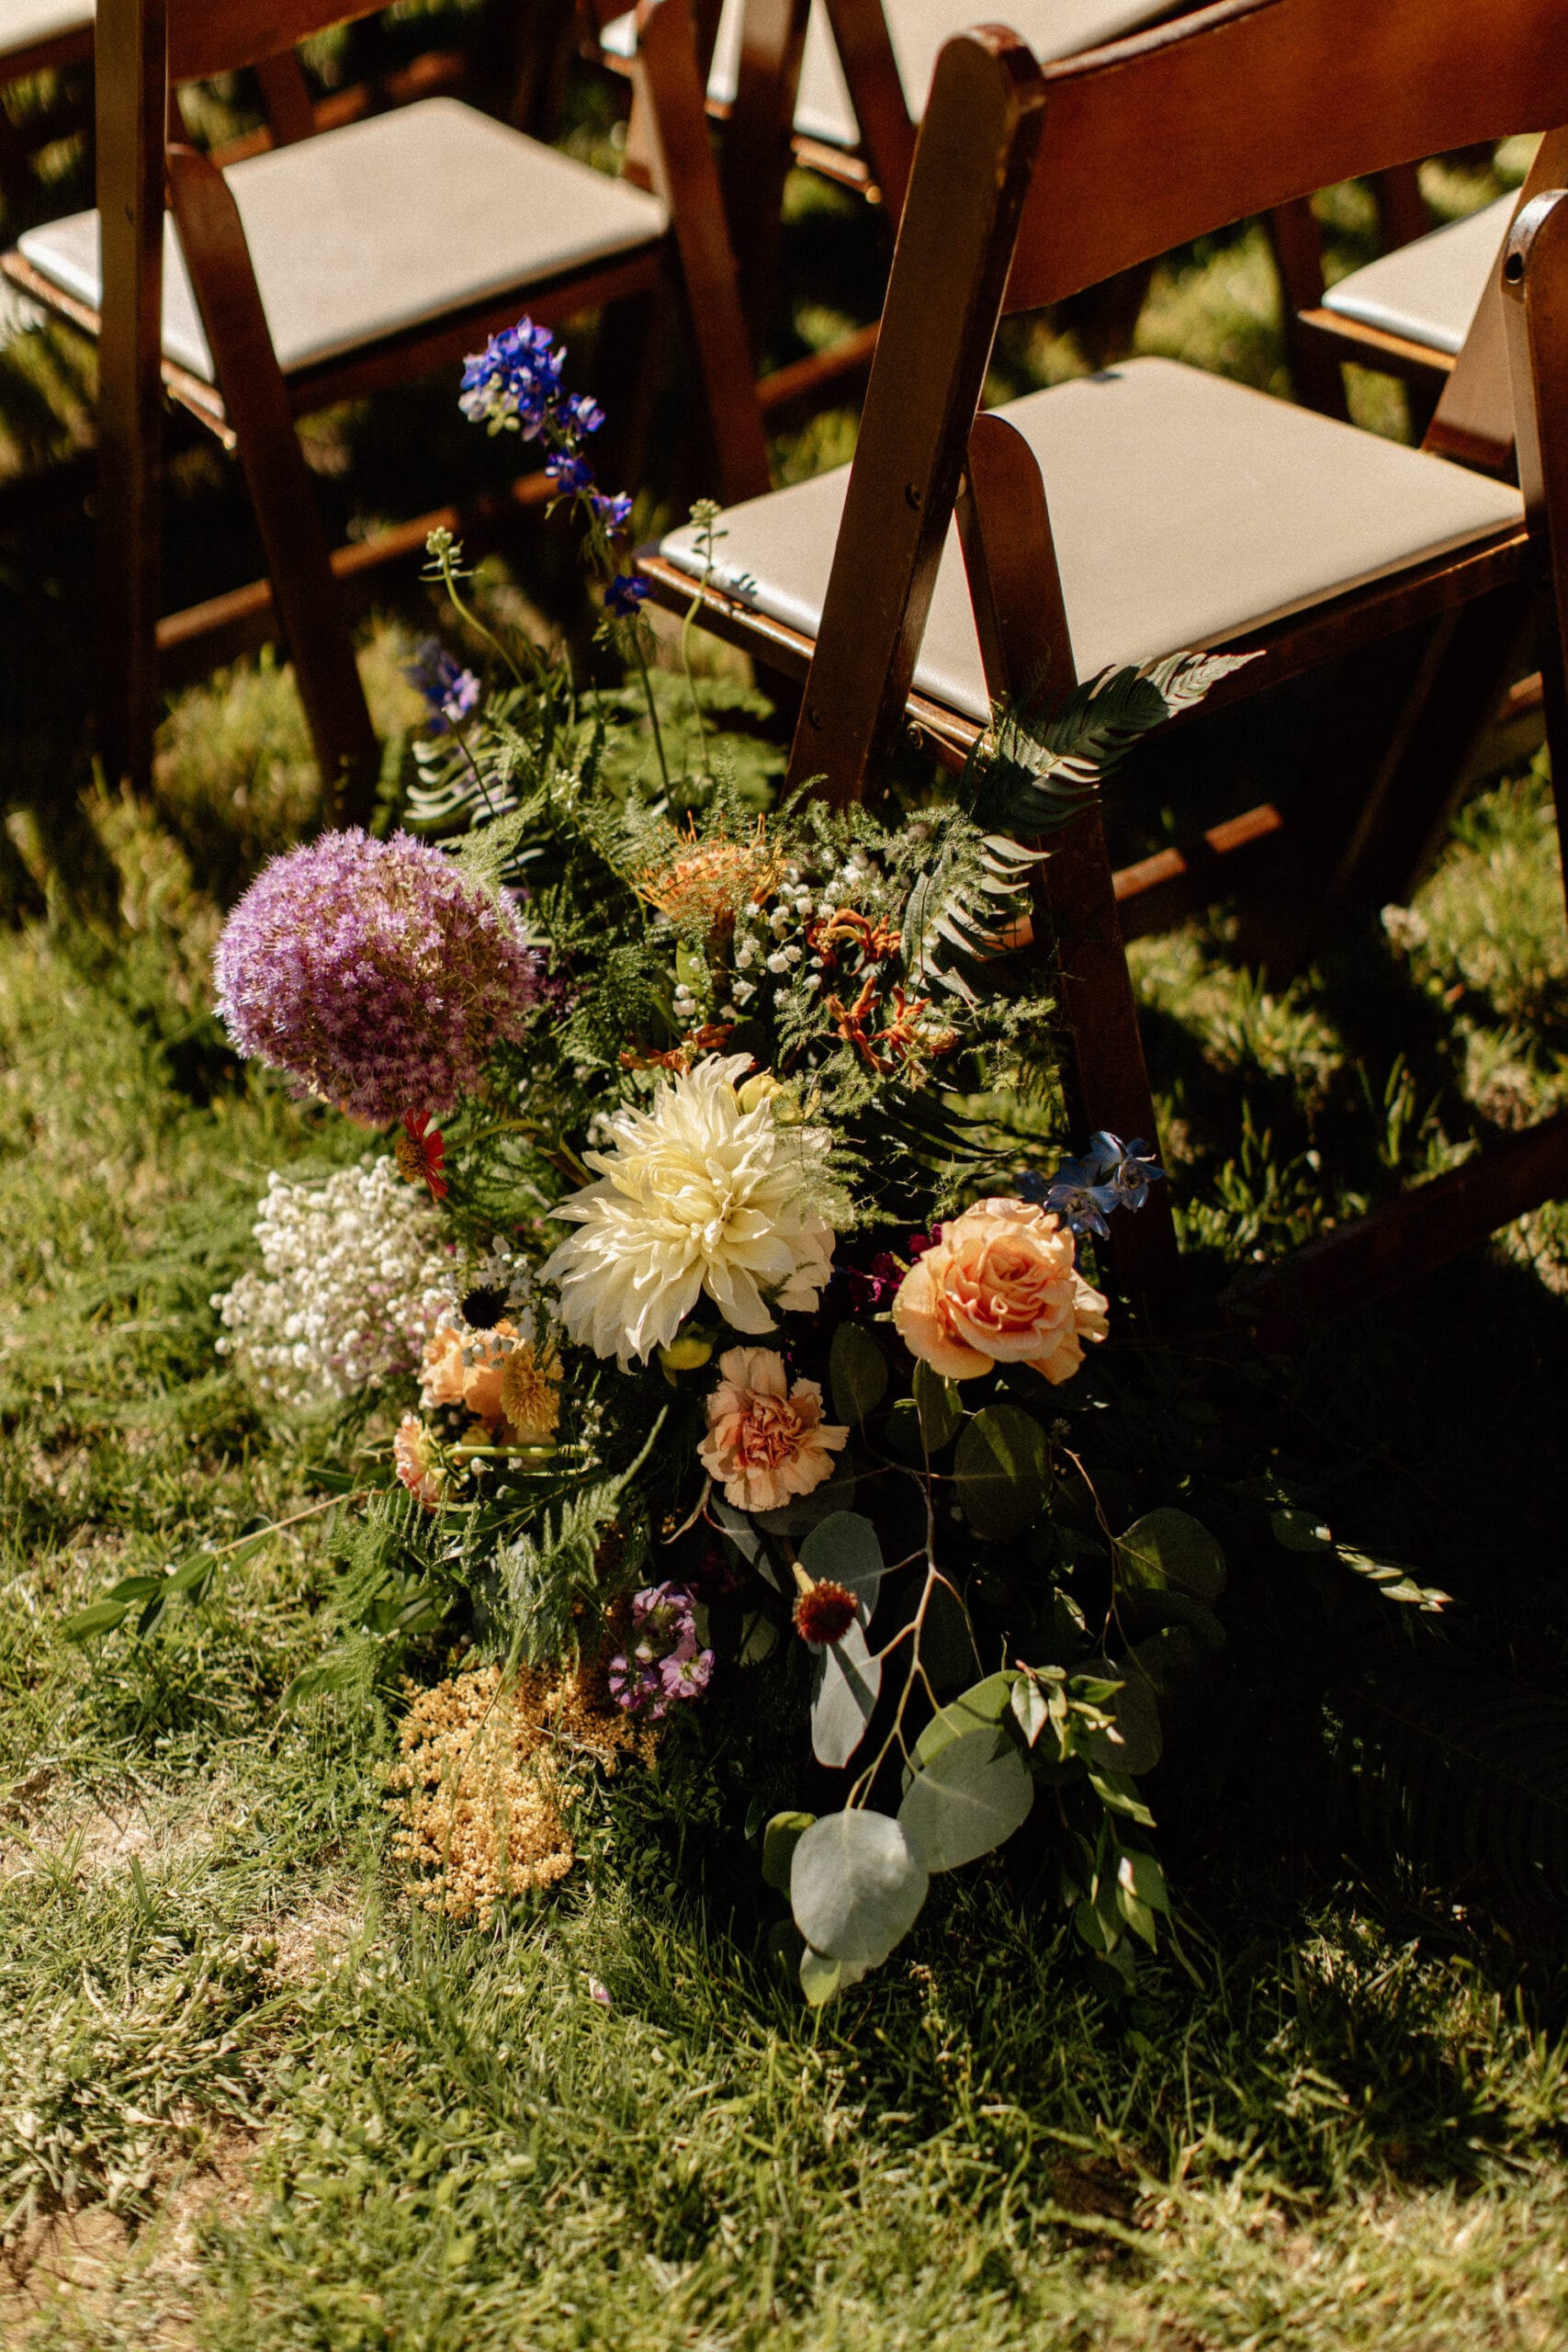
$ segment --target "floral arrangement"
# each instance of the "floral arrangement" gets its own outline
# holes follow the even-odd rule
[[[246,1277],[223,1306],[235,1345],[284,1404],[407,1370],[405,1406],[354,1550],[353,1600],[364,1637],[394,1647],[423,1629],[472,1645],[465,1678],[420,1703],[405,1778],[404,1844],[430,1856],[466,1815],[428,1758],[448,1736],[478,1755],[477,1721],[509,1692],[494,1764],[526,1829],[518,1880],[485,1854],[437,1896],[467,1913],[567,1867],[565,1765],[624,1747],[703,1758],[710,1724],[745,1742],[754,1787],[807,1798],[755,1821],[762,1875],[790,1906],[782,1928],[807,1999],[824,2001],[884,1960],[915,1922],[932,1882],[1032,1828],[1090,1951],[1125,1974],[1167,1901],[1141,1781],[1160,1756],[1160,1708],[1188,1666],[1219,1643],[1220,1546],[1169,1495],[1120,1526],[1089,1476],[1083,1421],[1116,1406],[1095,1364],[1114,1351],[1115,1313],[1095,1250],[1163,1176],[1141,1143],[1102,1134],[1064,1157],[1055,1087],[1052,964],[1035,933],[1036,887],[1052,832],[1078,810],[1134,738],[1201,695],[1229,663],[1193,655],[1093,680],[1047,712],[1001,713],[961,780],[874,809],[779,796],[724,769],[694,687],[694,773],[671,775],[640,590],[620,549],[630,502],[598,490],[586,452],[598,405],[563,390],[564,353],[526,321],[468,365],[461,399],[474,420],[539,441],[600,581],[604,636],[646,694],[640,716],[484,627],[450,536],[432,539],[433,568],[486,676],[433,645],[416,666],[432,717],[399,831],[335,833],[274,860],[231,913],[217,956],[218,1005],[238,1048],[386,1136],[384,1156],[308,1214],[363,1218],[366,1270],[386,1261],[375,1334],[345,1310],[292,1320],[263,1304],[294,1197],[273,1186],[266,1277]],[[565,1690],[601,1719],[594,1739],[558,1737]],[[294,1258],[326,1289],[334,1255],[301,1229]]]

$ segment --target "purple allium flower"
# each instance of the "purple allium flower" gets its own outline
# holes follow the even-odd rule
[[[617,572],[604,593],[604,604],[616,618],[633,618],[649,593],[648,584],[642,580]]]
[[[472,672],[464,667],[434,638],[420,646],[413,661],[404,665],[403,673],[426,702],[432,715],[433,731],[441,735],[460,724],[475,709],[480,695],[479,681]]]
[[[215,963],[219,1012],[241,1052],[282,1069],[355,1116],[382,1125],[411,1110],[440,1117],[475,1083],[495,1042],[519,1040],[540,991],[541,958],[525,941],[511,908],[468,884],[442,851],[400,833],[382,842],[350,828],[271,860],[232,911],[220,941]]]

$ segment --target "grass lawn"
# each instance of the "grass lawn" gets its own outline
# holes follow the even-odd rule
[[[81,789],[82,557],[69,535],[6,551],[7,814],[0,859],[0,2341],[15,2346],[407,2352],[897,2347],[1293,2347],[1395,2352],[1558,2346],[1568,2333],[1568,2012],[1551,1869],[1515,1869],[1504,1833],[1526,1806],[1568,1900],[1563,1779],[1568,1211],[1545,1209],[1432,1282],[1277,1364],[1194,1349],[1168,1379],[1226,1447],[1287,1473],[1337,1535],[1454,1596],[1438,1621],[1281,1561],[1235,1576],[1229,1679],[1156,1803],[1177,1931],[1129,1998],[1101,1984],[1017,1858],[958,1874],[893,1964],[815,2017],[771,1972],[734,1769],[695,1852],[662,1770],[628,1777],[576,1873],[484,1929],[457,1929],[412,1906],[389,1851],[384,1776],[398,1745],[396,1690],[279,1710],[285,1686],[333,1636],[333,1520],[313,1475],[385,1450],[388,1419],[294,1425],[264,1416],[218,1353],[213,1296],[242,1271],[266,1170],[342,1165],[364,1138],[235,1064],[206,1009],[220,912],[260,856],[311,822],[314,798],[289,677],[266,664],[183,695],[168,723],[153,812]],[[1137,949],[1166,1132],[1188,1243],[1211,1270],[1276,1251],[1568,1097],[1568,950],[1545,770],[1523,759],[1474,790],[1416,904],[1363,922],[1292,989],[1271,994],[1241,968],[1223,915]],[[1279,340],[1260,246],[1241,236],[1160,275],[1143,324],[1147,343],[1273,383]],[[149,1636],[71,1647],[60,1622],[124,1576],[291,1521]],[[400,617],[370,630],[367,670],[382,724],[406,723]],[[1178,775],[1151,761],[1130,779],[1122,823],[1156,840]],[[391,428],[348,419],[333,481],[378,484]],[[1039,379],[1077,363],[1066,333],[1007,345],[998,367]],[[1398,1742],[1365,1713],[1368,1688],[1404,1691]],[[44,356],[10,346],[8,418]],[[1280,731],[1229,746],[1235,765],[1284,759]],[[1464,1677],[1481,1712],[1461,1737],[1443,1704]],[[829,424],[794,452],[800,470],[839,455]],[[1349,245],[1367,230],[1352,190],[1335,217]]]

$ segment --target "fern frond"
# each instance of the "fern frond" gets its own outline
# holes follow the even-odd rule
[[[1181,652],[1139,667],[1110,668],[1074,688],[1046,721],[1027,707],[1004,708],[972,756],[963,789],[979,822],[1037,837],[1063,828],[1090,805],[1105,781],[1137,740],[1179,712],[1197,707],[1219,681],[1258,657]]]
[[[977,966],[1005,952],[1030,912],[1031,883],[1041,855],[1001,835],[976,836],[952,828],[931,869],[918,879],[907,902],[900,943],[904,968],[912,987],[948,991],[969,1004],[977,1000],[966,966]]]

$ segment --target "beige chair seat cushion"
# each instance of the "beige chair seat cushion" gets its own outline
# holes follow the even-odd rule
[[[436,97],[240,162],[226,174],[241,212],[275,349],[286,373],[342,355],[383,337],[657,240],[664,233],[668,215],[658,199],[515,132],[456,100]],[[90,211],[27,232],[18,241],[21,253],[50,281],[96,309],[99,300],[98,217]],[[215,380],[212,362],[172,223],[166,223],[164,334],[166,356],[205,381]]]
[[[1518,198],[1509,194],[1472,216],[1432,232],[1340,279],[1325,296],[1325,307],[1344,317],[1452,356],[1461,351],[1491,272],[1497,266],[1503,241]]]
[[[1172,0],[1010,0],[1004,18],[1043,62],[1072,55],[1119,37],[1165,13]],[[851,150],[860,144],[860,133],[823,0],[812,0],[794,126],[800,134]],[[976,20],[974,7],[964,0],[884,0],[889,31],[911,119],[921,119],[939,49]],[[708,86],[710,99],[728,106],[737,92],[744,0],[724,0]],[[600,38],[610,53],[629,57],[635,47],[635,17],[631,15],[615,19]]]
[[[62,35],[76,33],[93,25],[95,18],[94,0],[0,0],[0,62],[6,56]]]
[[[1099,376],[1032,394],[1000,411],[1028,440],[1043,468],[1078,676],[1224,640],[1521,520],[1518,492],[1476,474],[1181,364],[1139,358]],[[713,582],[739,602],[816,639],[849,471],[844,468],[726,511]],[[955,529],[949,536],[916,675],[915,688],[972,719],[984,720],[989,708]],[[660,552],[685,571],[703,572],[696,535],[689,526],[665,538]]]

